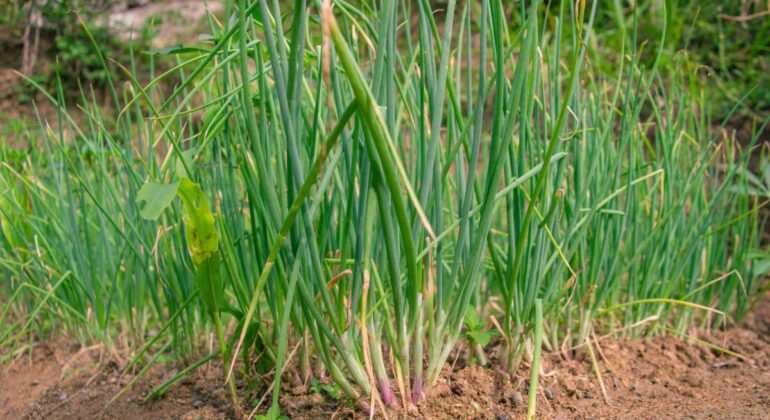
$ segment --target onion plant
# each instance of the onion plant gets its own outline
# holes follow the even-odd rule
[[[511,373],[530,368],[529,415],[534,417],[541,351],[579,351],[594,333],[623,331],[632,336],[684,332],[695,325],[708,328],[744,315],[767,284],[751,265],[761,235],[760,200],[748,194],[733,196],[750,155],[709,120],[694,66],[681,54],[672,64],[659,61],[665,39],[637,40],[634,19],[615,19],[625,50],[614,75],[593,71],[591,57],[597,50],[594,21],[624,14],[618,1],[608,12],[599,1],[504,2],[500,0],[448,1],[438,11],[429,0],[401,0],[372,2],[239,0],[228,2],[224,17],[208,16],[208,33],[200,45],[151,52],[175,60],[172,67],[141,82],[134,64],[102,63],[123,70],[126,82],[110,84],[115,116],[101,109],[90,90],[83,89],[76,119],[61,90],[47,96],[59,112],[57,121],[39,121],[40,149],[0,166],[0,268],[9,298],[0,318],[12,313],[16,327],[0,330],[0,344],[18,344],[33,331],[59,323],[83,341],[104,341],[112,351],[127,349],[146,366],[165,348],[197,367],[216,356],[204,338],[213,323],[236,410],[242,402],[278,417],[281,381],[330,381],[363,410],[419,403],[445,371],[447,360],[467,346],[478,363],[490,363]],[[270,409],[261,406],[263,388],[273,391]],[[493,344],[501,347],[496,358],[486,354]],[[169,205],[178,193],[184,206]],[[749,150],[764,126],[755,131]]]

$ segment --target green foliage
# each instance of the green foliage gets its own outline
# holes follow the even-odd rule
[[[39,37],[42,45],[32,77],[40,84],[53,91],[56,87],[57,75],[62,82],[65,94],[78,91],[80,83],[98,88],[106,86],[110,79],[119,79],[122,75],[113,67],[104,68],[95,45],[101,50],[102,55],[118,62],[126,63],[130,61],[130,48],[137,52],[150,49],[152,35],[152,23],[138,31],[130,45],[118,39],[111,28],[106,27],[104,23],[112,7],[121,2],[117,0],[45,0],[33,2],[29,0],[0,3],[0,24],[20,38],[30,24],[28,20],[30,6],[38,8],[41,21]],[[29,103],[35,90],[22,89],[18,92],[20,103]],[[142,56],[137,54],[140,64],[146,63]],[[51,61],[51,65],[40,64]]]
[[[145,202],[145,205],[141,212],[142,217],[148,219],[157,219],[172,202],[174,195],[179,196],[185,208],[183,216],[187,249],[195,268],[195,282],[197,289],[214,321],[217,333],[223,363],[227,362],[229,355],[219,312],[224,294],[224,287],[221,275],[221,258],[218,246],[218,237],[212,211],[208,201],[200,186],[183,175],[191,175],[190,170],[192,164],[191,151],[182,154],[177,161],[177,172],[180,180],[171,184],[146,183],[137,193],[137,203]],[[228,385],[230,390],[236,417],[240,416],[239,402],[234,381],[228,374]]]
[[[136,201],[139,203],[145,202],[140,213],[143,218],[149,220],[157,220],[171,203],[177,194],[181,181],[177,181],[169,184],[160,184],[149,182],[143,185],[137,193]]]
[[[699,85],[709,99],[705,105],[715,117],[721,118],[727,115],[738,100],[748,94],[737,115],[750,118],[758,122],[770,114],[770,30],[770,21],[765,14],[770,10],[770,5],[763,0],[727,1],[667,0],[663,1],[648,0],[635,2],[636,8],[630,2],[606,1],[606,7],[600,9],[603,18],[597,20],[597,31],[595,57],[599,62],[606,62],[601,67],[608,72],[620,65],[619,61],[637,45],[648,65],[655,58],[656,41],[661,38],[664,29],[668,32],[660,62],[665,65],[680,66],[682,72],[690,72],[697,76]],[[624,39],[618,35],[617,29],[619,25],[638,29],[635,34]],[[668,16],[666,28],[661,24],[665,12]],[[739,127],[746,122],[742,119],[736,119],[735,124]],[[685,68],[684,59],[694,64]]]
[[[10,219],[8,217],[12,200],[10,198],[15,196],[15,191],[11,190],[11,186],[9,182],[2,178],[0,178],[0,232],[2,234],[4,241],[12,247],[15,245],[14,234]]]
[[[198,265],[213,257],[218,251],[217,247],[218,243],[216,228],[214,222],[214,216],[211,210],[209,203],[200,186],[194,183],[187,178],[182,178],[179,185],[178,194],[185,206],[186,211],[184,215],[185,229],[188,246],[189,251],[194,263]]]
[[[13,166],[2,166],[4,178],[25,186],[25,195],[1,203],[7,221],[25,220],[12,245],[0,247],[0,272],[11,299],[6,307],[31,323],[24,330],[63,323],[84,341],[127,339],[144,365],[151,348],[198,360],[157,391],[216,356],[200,356],[213,320],[235,408],[240,407],[234,378],[272,381],[275,391],[269,417],[278,417],[281,374],[297,371],[312,382],[314,390],[354,402],[368,401],[377,386],[383,399],[393,401],[393,386],[417,403],[435,383],[463,337],[481,354],[492,336],[479,312],[495,318],[502,335],[499,368],[514,372],[524,359],[533,360],[530,413],[534,415],[539,352],[583,344],[593,330],[643,336],[715,325],[744,316],[767,286],[760,248],[764,224],[755,173],[742,172],[764,127],[758,126],[745,149],[715,130],[704,88],[688,60],[671,59],[679,13],[665,1],[657,39],[636,38],[656,11],[644,1],[634,13],[607,14],[596,2],[518,2],[447,3],[445,13],[437,15],[428,2],[383,2],[360,8],[343,1],[328,11],[299,0],[288,14],[280,2],[240,0],[226,19],[209,21],[211,34],[200,47],[160,51],[179,59],[177,67],[146,85],[130,74],[130,84],[116,84],[106,72],[112,101],[123,111],[112,120],[84,96],[85,121],[78,121],[57,95],[49,95],[62,123],[40,125],[41,146]],[[17,336],[3,335],[0,345],[17,345]],[[171,78],[179,81],[170,92],[158,86]],[[161,331],[148,341],[147,329]]]
[[[310,389],[313,393],[317,394],[321,394],[323,393],[331,397],[336,400],[339,400],[343,398],[343,393],[339,386],[333,383],[327,383],[316,379],[312,379],[310,385]]]
[[[186,177],[182,177],[179,181],[169,184],[146,183],[137,193],[136,203],[144,203],[141,213],[143,218],[156,221],[172,202],[174,197],[178,196],[184,205],[185,211],[183,216],[187,249],[196,269],[195,276],[198,289],[211,312],[217,312],[223,295],[223,290],[220,272],[220,257],[218,247],[218,238],[214,221],[214,215],[211,210],[209,203],[200,186]]]
[[[92,41],[86,35],[83,27],[74,27],[56,35],[55,40],[56,56],[57,60],[53,70],[65,81],[70,82],[78,80],[92,84],[97,87],[105,86],[110,78],[118,78],[119,74],[115,70],[105,71],[101,64],[101,60],[95,49]],[[89,31],[104,55],[120,62],[128,62],[128,55],[127,46],[123,45],[115,39],[107,28],[100,28],[89,25]],[[76,86],[67,86],[69,90]]]
[[[483,347],[487,345],[493,336],[498,335],[496,331],[487,328],[486,324],[483,320],[479,319],[478,310],[472,306],[467,306],[463,322],[466,329],[466,334],[469,340],[473,343],[475,343]]]

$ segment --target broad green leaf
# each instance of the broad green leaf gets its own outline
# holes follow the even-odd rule
[[[468,333],[468,336],[475,342],[482,346],[486,346],[489,342],[491,338],[498,334],[494,331],[490,330],[488,331],[472,331]]]
[[[176,182],[169,184],[160,184],[148,182],[140,188],[137,195],[136,202],[139,203],[144,202],[144,206],[140,212],[141,217],[148,220],[157,220],[163,212],[172,202],[179,188],[180,182]]]
[[[477,311],[475,307],[471,305],[466,307],[466,309],[464,318],[464,322],[467,328],[471,330],[475,330],[479,329],[484,325],[480,325],[479,317]]]
[[[214,217],[207,198],[202,191],[199,185],[194,183],[187,178],[182,178],[179,185],[178,194],[182,200],[185,206],[185,212],[184,217],[186,238],[188,243],[188,249],[193,260],[197,266],[218,252],[218,239],[214,221]]]

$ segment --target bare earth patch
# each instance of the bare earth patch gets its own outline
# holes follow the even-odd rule
[[[111,399],[130,381],[130,377],[120,377],[120,370],[115,362],[103,360],[99,347],[79,349],[77,345],[57,342],[43,344],[36,347],[30,360],[25,354],[0,373],[0,419],[225,419],[227,410],[227,397],[217,377],[208,375],[213,369],[204,367],[193,376],[173,388],[160,400],[144,403],[143,398],[151,389],[151,384],[160,384],[177,373],[173,368],[154,369],[130,391],[111,403]]]
[[[546,377],[541,380],[537,411],[542,418],[561,419],[652,419],[665,418],[688,419],[770,419],[770,299],[765,299],[758,309],[746,319],[741,327],[701,338],[740,354],[744,359],[722,354],[706,346],[670,336],[636,340],[602,339],[599,365],[607,393],[606,400],[588,358],[566,359],[559,354],[549,354],[544,359]],[[153,369],[138,385],[108,406],[110,400],[131,378],[120,376],[116,363],[102,360],[99,349],[83,349],[59,342],[38,344],[31,356],[22,356],[0,373],[0,418],[55,419],[129,418],[134,419],[225,419],[231,415],[218,366],[203,367],[196,373],[175,386],[160,400],[144,403],[143,398],[152,388],[177,372],[171,367]],[[511,378],[496,370],[474,366],[463,366],[461,360],[453,369],[446,367],[442,382],[430,390],[428,399],[407,411],[396,408],[389,409],[388,418],[465,419],[517,419],[525,417],[528,379],[523,376]],[[367,418],[350,405],[310,391],[308,387],[286,385],[281,397],[283,413],[291,418]]]

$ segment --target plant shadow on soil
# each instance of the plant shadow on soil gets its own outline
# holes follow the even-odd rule
[[[541,377],[538,399],[538,417],[558,419],[623,418],[696,418],[751,419],[770,418],[770,298],[769,294],[739,327],[709,335],[701,333],[698,338],[717,344],[741,355],[746,359],[723,354],[704,345],[669,336],[633,340],[603,338],[596,354],[607,393],[605,399],[588,358],[565,359],[561,354],[549,354],[544,357],[545,377]],[[206,366],[171,388],[163,398],[146,404],[142,400],[154,384],[160,384],[177,372],[173,367],[156,367],[128,392],[111,404],[106,404],[131,378],[119,376],[121,362],[105,360],[99,346],[82,349],[61,340],[37,344],[30,358],[27,353],[0,371],[0,418],[53,419],[117,418],[144,419],[225,419],[230,413],[220,370],[217,366]],[[389,409],[388,418],[473,419],[514,419],[526,417],[527,368],[511,379],[496,370],[474,366],[464,366],[461,359],[452,368],[447,367],[440,383],[429,391],[429,397],[411,410]],[[290,418],[366,418],[364,413],[302,386],[286,386],[281,395],[282,412]]]

